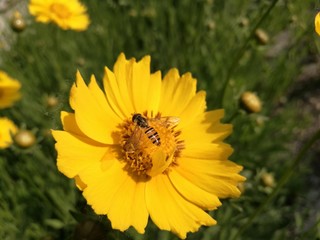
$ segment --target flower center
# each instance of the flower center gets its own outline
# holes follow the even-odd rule
[[[50,6],[50,10],[54,13],[60,18],[68,18],[71,14],[71,13],[67,7],[63,4],[58,3],[54,3]]]
[[[146,113],[142,114],[134,114],[132,118],[125,121],[121,127],[121,144],[124,155],[124,159],[127,163],[127,170],[139,176],[143,175],[151,177],[164,172],[168,170],[169,167],[176,163],[176,159],[184,147],[183,141],[178,139],[181,131],[174,130],[180,120],[175,117],[162,117],[159,113],[153,118],[148,118]]]

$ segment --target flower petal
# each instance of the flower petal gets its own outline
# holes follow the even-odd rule
[[[132,102],[129,97],[128,93],[128,89],[125,77],[123,75],[119,74],[119,78],[116,78],[115,74],[106,67],[105,68],[105,73],[103,79],[104,87],[106,94],[108,102],[112,108],[115,113],[119,116],[123,117],[127,117],[134,111],[132,106]],[[121,65],[121,69],[125,68],[126,62],[125,62]],[[120,63],[117,62],[115,66],[119,67]]]
[[[76,83],[73,87],[70,94],[71,101],[71,105],[75,111],[75,115],[76,121],[81,131],[89,137],[99,142],[103,143],[110,144],[114,143],[113,134],[117,126],[121,121],[110,107],[106,102],[101,100],[101,93],[96,93],[102,90],[95,89],[94,87],[94,91],[86,86],[79,72],[77,72],[77,79]]]
[[[222,143],[216,144],[218,143],[205,143],[200,140],[198,143],[186,144],[186,145],[185,149],[181,152],[182,157],[195,158],[202,159],[223,160],[227,160],[230,155],[231,155],[233,151],[232,147],[228,144]]]
[[[123,231],[132,226],[140,233],[144,233],[144,228],[146,227],[148,219],[148,214],[145,201],[145,183],[132,178],[126,171],[124,171],[125,164],[117,160],[106,160],[110,163],[108,169],[104,170],[101,167],[100,163],[95,163],[86,169],[81,173],[79,175],[81,179],[87,186],[84,190],[83,194],[84,196],[97,214],[107,214],[112,224],[112,227]]]
[[[161,92],[161,73],[162,72],[158,71],[150,75],[150,77],[149,88],[147,98],[147,109],[148,113],[152,113],[153,114],[158,113],[159,106],[160,102]]]
[[[222,110],[218,110],[206,112],[191,121],[187,126],[183,127],[182,132],[182,137],[187,145],[194,144],[216,142],[220,143],[222,140],[232,132],[232,124],[224,124],[220,123],[220,119],[224,116],[224,111]]]
[[[320,35],[320,13],[319,11],[315,17],[315,30],[318,35]]]
[[[178,116],[180,118],[180,122],[179,123],[178,128],[183,128],[183,127],[188,125],[189,124],[201,114],[204,113],[204,112],[206,108],[206,99],[205,101],[206,94],[204,91],[200,91],[192,98],[184,109]]]
[[[150,79],[150,63],[151,59],[150,56],[145,56],[138,62],[133,62],[133,65],[131,78],[129,78],[129,91],[131,91],[131,94],[134,108],[135,112],[140,113],[144,112],[147,108],[147,99],[149,87]]]
[[[164,77],[162,84],[161,95],[161,100],[159,108],[159,112],[161,112],[163,116],[179,116],[180,114],[190,101],[194,97],[196,93],[196,80],[192,77],[190,73],[186,73],[180,77],[177,69],[171,69]]]
[[[232,162],[227,160],[221,161],[215,160],[211,160],[187,158],[180,158],[178,162],[178,166],[176,170],[179,174],[204,190],[209,192],[221,198],[232,197],[237,197],[241,194],[237,186],[238,182],[242,182],[246,179],[237,173],[242,170],[242,167]]]
[[[61,111],[60,117],[63,127],[64,130],[70,133],[73,133],[77,135],[84,136],[85,136],[79,128],[77,124],[75,119],[75,115],[74,113],[70,113],[63,111]]]
[[[84,189],[83,194],[87,201],[92,207],[97,214],[107,214],[113,201],[113,199],[119,188],[123,187],[123,183],[125,183],[127,178],[127,174],[123,171],[124,164],[120,163],[117,159],[111,159],[107,160],[109,163],[109,167],[106,169],[103,168],[101,162],[94,162],[89,166],[79,173],[79,176],[83,182],[88,186]]]
[[[216,221],[211,218],[208,214],[198,207],[188,201],[179,194],[171,183],[167,175],[163,174],[159,174],[151,179],[146,185],[146,201],[148,210],[153,221],[160,229],[174,232],[182,239],[186,238],[187,232],[196,232],[202,224],[208,226],[216,224]]]
[[[141,181],[137,181],[131,177],[127,176],[125,181],[115,194],[111,204],[110,209],[108,213],[108,217],[112,224],[112,228],[117,229],[123,231],[127,229],[132,225],[139,233],[143,234],[148,221],[148,217],[149,215],[146,207],[145,196],[145,182]]]
[[[52,132],[54,139],[58,142],[54,145],[58,153],[57,162],[58,169],[69,178],[73,178],[81,171],[89,166],[94,162],[100,161],[108,151],[108,146],[100,144],[88,138],[78,135],[64,131],[57,131],[53,130]]]
[[[202,189],[197,186],[192,182],[185,178],[176,171],[172,170],[173,171],[170,171],[168,175],[172,183],[179,193],[189,201],[195,204],[201,208],[203,209],[212,210],[216,209],[217,207],[221,205],[221,203],[216,195],[210,193]]]

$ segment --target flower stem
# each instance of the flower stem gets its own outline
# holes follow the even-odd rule
[[[271,11],[278,1],[279,0],[273,0],[268,9],[263,13],[261,17],[254,27],[252,29],[246,40],[244,42],[233,59],[233,60],[227,72],[224,83],[221,93],[221,97],[218,99],[221,101],[220,106],[223,107],[225,106],[225,97],[226,93],[231,77],[235,70],[238,63],[244,54],[247,48],[250,41],[254,35],[257,29],[267,17]]]
[[[223,122],[229,123],[233,122],[238,116],[242,114],[242,111],[240,110],[235,111],[226,121]]]
[[[299,164],[301,160],[302,160],[306,153],[316,141],[320,139],[320,128],[309,140],[302,148],[299,152],[297,156],[294,160],[292,164],[286,171],[283,175],[282,177],[273,191],[265,200],[254,213],[247,221],[239,230],[233,239],[239,239],[239,236],[252,224],[255,219],[270,203],[280,190],[288,181],[295,171],[295,169]]]

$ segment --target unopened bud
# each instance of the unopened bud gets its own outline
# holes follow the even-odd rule
[[[240,100],[241,105],[244,109],[250,113],[255,113],[260,112],[262,108],[262,104],[259,98],[255,93],[248,91],[246,91],[241,95]]]
[[[261,29],[257,29],[255,32],[255,36],[259,43],[263,45],[266,45],[269,41],[269,37],[267,33],[263,30]]]
[[[53,96],[48,96],[47,99],[47,105],[49,108],[53,108],[57,106],[59,102],[59,99],[57,97]]]
[[[20,130],[14,137],[14,141],[19,147],[24,148],[28,148],[35,144],[36,140],[36,138],[34,134],[31,131],[27,130]]]
[[[273,187],[275,184],[274,176],[272,174],[268,173],[263,173],[261,177],[261,179],[264,185],[268,187]]]
[[[12,20],[11,21],[11,26],[12,30],[14,30],[16,32],[21,32],[26,28],[26,24],[21,14],[19,13],[21,12],[16,11],[13,16]]]

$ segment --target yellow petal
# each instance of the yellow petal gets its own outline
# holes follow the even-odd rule
[[[110,205],[112,204],[112,200],[115,194],[125,181],[127,177],[123,171],[118,160],[111,160],[111,164],[110,168],[105,171],[102,170],[101,163],[95,163],[91,164],[88,168],[84,169],[79,175],[81,179],[87,186],[84,190],[83,194],[87,201],[92,207],[97,214],[107,214],[109,210]]]
[[[105,101],[101,101],[101,94],[96,95],[97,91],[93,91],[86,86],[79,72],[77,72],[77,77],[76,86],[72,88],[70,96],[72,99],[72,105],[75,111],[75,116],[77,124],[83,133],[96,141],[103,143],[110,144],[114,144],[113,133],[120,122],[121,124],[121,119],[115,114],[108,104],[105,106]]]
[[[78,189],[82,191],[88,186],[84,183],[83,182],[78,175],[74,177],[75,183]]]
[[[0,149],[3,149],[9,147],[12,143],[13,142],[12,135],[15,135],[18,131],[19,130],[17,126],[14,123],[14,122],[9,119],[5,117],[0,117]]]
[[[210,193],[200,188],[181,175],[176,171],[173,170],[168,173],[168,175],[172,183],[179,193],[189,201],[193,203],[203,209],[212,210],[216,209],[217,207],[221,205],[221,203],[216,195]]]
[[[132,225],[139,233],[143,234],[148,221],[148,217],[149,215],[146,207],[145,196],[145,182],[141,181],[137,181],[128,175],[122,185],[115,194],[112,201],[108,214],[108,218],[110,219],[113,229],[118,229],[122,231],[127,230]]]
[[[200,91],[193,97],[184,109],[179,115],[177,115],[180,119],[180,121],[178,127],[179,129],[184,127],[188,125],[193,122],[193,120],[199,116],[201,114],[203,114],[206,108],[206,99],[205,101],[206,94],[204,91]]]
[[[108,146],[100,144],[88,138],[70,133],[63,131],[52,131],[53,136],[57,142],[55,145],[55,147],[58,153],[57,162],[58,169],[69,178],[73,178],[80,172],[85,169],[89,166],[94,162],[99,162],[104,156],[108,150]]]
[[[131,112],[133,112],[132,102],[131,102],[129,98],[127,86],[126,83],[120,90],[120,81],[124,81],[126,79],[116,79],[116,77],[112,71],[111,71],[106,67],[105,66],[105,71],[103,79],[104,87],[106,94],[108,102],[112,108],[115,113],[119,116],[123,118],[130,116]],[[121,90],[124,92],[126,91],[127,92],[123,95],[121,94]],[[123,89],[125,87],[125,91]]]
[[[230,155],[231,155],[233,151],[232,147],[228,144],[222,143],[216,144],[218,143],[204,143],[200,139],[198,143],[195,142],[191,144],[186,144],[186,148],[182,151],[181,155],[184,157],[193,158],[203,159],[222,160],[227,160]]]
[[[60,116],[61,121],[63,126],[63,129],[68,132],[76,134],[76,135],[85,136],[79,128],[76,122],[74,113],[70,113],[63,111],[61,111]]]
[[[230,161],[226,160],[222,161],[212,160],[199,159],[185,158],[179,158],[178,166],[176,169],[177,172],[185,178],[192,182],[196,185],[204,190],[209,192],[221,198],[232,197],[237,197],[241,194],[237,186],[238,182],[242,182],[246,179],[237,173],[242,170],[242,167]]]
[[[126,116],[130,116],[135,111],[133,106],[133,102],[131,90],[129,84],[132,74],[132,70],[135,59],[126,60],[125,56],[122,52],[118,58],[114,66],[113,70],[114,74],[110,71],[108,71],[108,77],[110,81],[108,89],[105,86],[108,99],[109,97],[109,93],[114,94],[114,98],[113,101],[116,102],[120,99],[124,105],[121,105],[121,102],[118,103],[118,107],[122,110],[122,108],[126,110]]]
[[[216,224],[216,221],[212,219],[209,215],[200,208],[188,201],[179,194],[171,183],[167,175],[163,174],[159,174],[146,183],[146,198],[147,208],[154,223],[161,229],[171,231],[178,235],[182,239],[186,238],[187,232],[196,232],[202,224],[208,226]]]
[[[222,110],[216,110],[212,111],[206,112],[196,118],[187,126],[182,129],[182,137],[187,145],[196,143],[197,144],[201,142],[204,143],[215,142],[219,142],[222,140],[232,132],[232,124],[224,124],[220,123],[220,119],[223,117],[224,111]]]
[[[320,35],[320,12],[316,15],[315,20],[315,30],[318,35]]]
[[[180,114],[190,101],[194,97],[196,93],[196,80],[192,77],[190,73],[185,74],[180,77],[177,69],[171,69],[164,77],[162,84],[161,95],[161,101],[159,107],[159,112],[163,113],[162,116],[179,116]]]
[[[138,62],[134,62],[133,65],[131,78],[129,78],[129,91],[131,91],[131,95],[135,112],[140,113],[144,112],[147,108],[147,103],[148,99],[147,99],[149,87],[150,79],[150,63],[151,59],[150,56],[145,56]]]
[[[147,98],[147,109],[148,113],[152,113],[154,114],[158,113],[159,106],[160,102],[161,92],[161,73],[162,72],[158,71],[150,75],[150,77],[149,88]]]
[[[152,167],[147,173],[148,175],[152,177],[162,173],[165,169],[169,168],[168,167],[172,162],[173,154],[171,155],[171,159],[169,159],[167,158],[167,154],[162,150],[159,149],[154,152],[151,157],[152,159],[152,163],[153,163]]]
[[[108,214],[114,198],[119,190],[124,187],[128,177],[127,172],[124,171],[125,164],[115,159],[110,161],[109,168],[105,170],[102,167],[100,162],[95,162],[81,172],[79,176],[83,182],[88,186],[83,190],[83,194],[87,201],[92,207],[97,214]]]

